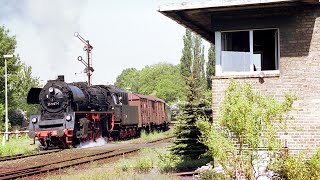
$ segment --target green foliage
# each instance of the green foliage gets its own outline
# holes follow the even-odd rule
[[[293,108],[292,107],[293,102],[296,98],[294,96],[286,95],[283,102],[277,102],[274,98],[263,96],[258,92],[254,92],[251,85],[247,83],[239,84],[232,80],[230,83],[228,88],[225,93],[224,99],[220,111],[220,115],[217,123],[212,124],[205,120],[198,121],[197,125],[201,130],[201,142],[208,146],[209,152],[222,167],[228,172],[227,174],[231,177],[236,170],[243,172],[247,179],[253,179],[253,160],[259,160],[260,158],[257,153],[259,147],[266,147],[268,151],[277,151],[280,145],[276,135],[278,130],[285,130],[285,121],[291,118],[291,117],[287,115]],[[235,149],[233,142],[237,143],[239,149]]]
[[[176,165],[176,169],[181,171],[192,170],[196,168],[200,167],[212,161],[212,157],[205,156],[201,156],[201,157],[197,159],[191,158],[186,158],[180,159]]]
[[[31,87],[38,87],[38,79],[33,78],[31,75],[31,67],[27,66],[21,62],[19,56],[16,56],[7,60],[8,82],[8,103],[9,109],[13,110],[10,112],[16,112],[17,109],[22,109],[20,110],[25,111],[29,114],[35,112],[35,106],[30,106],[26,104],[26,97],[28,92]],[[1,76],[0,81],[0,99],[5,99],[5,78],[2,77],[5,73],[5,69],[4,66],[5,60],[2,55],[9,54],[14,54],[17,43],[14,36],[9,36],[9,30],[6,30],[4,26],[0,26],[0,72]],[[5,110],[2,107],[5,102],[0,102],[0,125],[3,124],[4,120],[3,111]],[[16,122],[20,125],[21,125],[21,122]],[[3,126],[1,125],[0,128]]]
[[[12,107],[10,115],[10,121],[14,127],[14,125],[17,125],[22,126],[24,118],[29,117],[30,115],[39,113],[39,105],[31,105],[27,104],[27,96],[30,89],[35,87],[39,87],[39,82],[38,78],[36,78],[32,77],[32,68],[22,63],[20,68],[18,72],[15,74],[15,78],[12,80],[11,84],[15,85],[13,89],[12,90],[13,92]]]
[[[133,68],[126,68],[128,69],[124,69],[120,75],[116,78],[115,86],[125,89],[128,89],[132,91],[133,92],[138,92],[139,90],[139,72],[137,69]]]
[[[165,63],[159,63],[151,66],[147,66],[141,70],[140,75],[140,80],[139,78],[140,86],[139,93],[151,95],[156,96],[168,102],[174,102],[179,99],[183,99],[184,94],[183,93],[184,85],[180,74],[179,67],[171,64]]]
[[[160,172],[167,173],[169,172],[180,171],[192,170],[199,167],[204,165],[213,160],[212,159],[212,158],[208,156],[205,156],[201,157],[198,159],[182,158],[173,154],[170,152],[167,152],[163,153],[159,153],[158,157],[160,161],[159,162]]]
[[[164,148],[144,148],[139,152],[139,156],[129,159],[123,159],[118,162],[116,166],[124,171],[128,171],[133,170],[139,173],[149,173],[153,168],[157,167],[159,168],[159,172],[164,173],[170,172],[169,171],[169,169],[174,167],[176,163],[175,164],[176,160],[170,161],[170,163],[167,161],[169,156],[168,155],[168,151]]]
[[[158,154],[159,162],[160,162],[159,164],[160,172],[165,173],[167,173],[175,171],[177,169],[176,166],[180,160],[178,156],[172,155],[173,154],[167,151],[166,152]]]
[[[0,130],[4,130],[5,128],[5,119],[3,118],[5,115],[5,108],[4,104],[0,103],[0,120],[1,118],[0,123]]]
[[[255,149],[259,146],[271,148],[277,147],[278,142],[275,136],[278,128],[275,128],[274,123],[279,122],[280,128],[285,128],[283,121],[289,118],[286,114],[291,111],[293,102],[296,98],[293,96],[285,95],[285,100],[281,103],[277,102],[274,98],[266,96],[267,97],[262,96],[259,92],[253,92],[251,84],[246,83],[242,85],[234,82],[236,81],[231,81],[224,97],[225,99],[223,102],[219,119],[219,125],[233,133],[241,147],[246,144]],[[261,141],[261,137],[265,137],[267,141]]]
[[[139,173],[146,173],[150,172],[153,167],[152,160],[148,158],[139,158],[141,159],[137,159],[135,163],[135,166]]]
[[[192,71],[193,77],[199,81],[201,81],[204,65],[204,61],[203,52],[201,48],[201,40],[200,36],[196,35],[193,35],[192,47],[193,55],[192,63],[191,68],[192,66]]]
[[[186,29],[186,33],[183,38],[184,42],[184,47],[182,51],[182,56],[180,60],[180,62],[181,74],[187,84],[192,78],[197,87],[199,87],[199,86],[203,88],[205,87],[205,75],[204,66],[205,62],[204,53],[204,48],[202,45],[202,41],[200,36],[192,33],[191,34],[190,30]]]
[[[207,89],[212,89],[212,83],[211,76],[214,76],[215,74],[215,47],[212,43],[208,51],[208,61],[206,65],[206,68]]]
[[[32,154],[37,152],[33,150],[38,146],[34,145],[30,145],[33,141],[33,139],[31,139],[26,135],[19,137],[16,138],[13,134],[11,137],[10,135],[10,140],[4,144],[6,145],[4,146],[0,146],[0,156],[12,155],[17,154]],[[2,140],[3,136],[0,136],[0,142],[2,142]]]
[[[175,125],[175,131],[176,137],[171,148],[171,152],[175,155],[179,156],[183,159],[198,159],[202,154],[206,152],[206,146],[201,142],[199,142],[198,138],[201,134],[199,130],[195,124],[199,118],[204,117],[211,116],[211,111],[207,111],[211,108],[211,101],[205,100],[211,97],[206,97],[205,88],[204,55],[203,49],[201,43],[201,39],[198,35],[194,35],[187,29],[184,38],[184,44],[183,53],[180,61],[181,63],[181,73],[185,81],[186,85],[185,91],[187,98],[186,97],[187,102],[180,104],[180,114],[175,118],[179,121]]]
[[[154,140],[155,139],[159,139],[164,137],[166,136],[162,133],[159,133],[155,131],[150,132],[152,133],[147,133],[146,131],[142,131],[140,135],[140,138],[146,141]]]
[[[199,129],[195,124],[199,118],[203,117],[207,117],[211,116],[210,105],[211,101],[205,100],[209,97],[205,97],[200,93],[199,87],[194,87],[195,83],[191,83],[195,81],[189,81],[189,89],[187,97],[188,101],[182,104],[180,104],[180,108],[181,112],[177,117],[178,122],[175,124],[174,133],[176,135],[176,139],[172,142],[174,143],[171,149],[172,153],[181,157],[184,159],[186,158],[197,159],[204,153],[206,152],[206,146],[201,142],[200,142],[198,138],[201,134]]]
[[[320,179],[320,149],[318,149],[308,160],[305,155],[306,154],[300,154],[299,156],[289,155],[284,155],[276,159],[275,158],[273,163],[268,167],[274,172],[278,173],[277,175],[283,179],[302,180],[308,179],[313,180]]]
[[[151,171],[151,170],[157,162],[157,159],[153,157],[156,156],[155,151],[149,148],[144,148],[146,149],[142,149],[139,153],[139,155],[140,156],[129,159],[121,159],[116,165],[116,167],[121,169],[123,171],[128,171],[126,172],[133,170],[139,173],[147,173]]]
[[[133,156],[124,156],[129,158],[127,159],[121,159],[116,162],[110,161],[109,163],[102,165],[98,163],[88,163],[84,169],[88,169],[80,172],[78,169],[65,170],[61,170],[61,172],[56,175],[46,177],[46,179],[71,179],[69,180],[78,179],[89,179],[87,180],[96,179],[111,179],[109,180],[118,179],[138,179],[145,180],[143,179],[154,180],[169,180],[180,179],[173,175],[160,171],[160,167],[162,166],[162,161],[159,160],[158,155],[167,154],[166,148],[144,148],[137,155]],[[145,169],[141,167],[147,167],[148,171],[139,171],[140,168]],[[149,168],[146,164],[150,164],[150,170]]]
[[[180,60],[181,64],[180,69],[181,67],[181,74],[184,78],[192,76],[191,75],[191,71],[193,55],[192,50],[192,34],[190,30],[186,29],[186,33],[183,38],[184,43],[184,47],[182,51],[182,56]]]
[[[129,88],[133,92],[142,94],[155,96],[160,98],[164,100],[168,103],[174,102],[178,100],[185,99],[184,91],[185,87],[182,77],[180,73],[180,66],[166,63],[159,63],[151,66],[147,66],[139,71],[133,68],[129,69],[125,69],[117,78],[115,85],[121,88],[125,89]]]
[[[155,131],[150,132],[152,133],[148,133],[144,131],[142,131],[140,135],[141,139],[142,142],[146,142],[158,139],[164,138],[169,136],[171,132],[172,131],[160,132],[162,133]]]

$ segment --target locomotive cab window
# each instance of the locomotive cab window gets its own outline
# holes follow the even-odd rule
[[[117,99],[116,95],[112,94],[112,99],[113,97],[114,104],[119,104],[118,97]]]
[[[260,29],[258,30],[234,31],[216,32],[216,45],[215,47],[217,60],[216,65],[218,75],[220,74],[234,72],[242,72],[265,71],[270,71],[279,70],[279,34],[278,29]]]

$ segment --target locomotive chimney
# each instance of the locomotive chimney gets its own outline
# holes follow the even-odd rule
[[[64,82],[64,75],[58,75],[57,80]]]

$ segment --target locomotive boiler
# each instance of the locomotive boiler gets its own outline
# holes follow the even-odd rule
[[[41,146],[46,149],[50,146],[57,146],[63,148],[67,148],[71,146],[75,146],[83,141],[95,140],[101,137],[110,140],[115,140],[133,137],[138,135],[141,130],[161,129],[166,130],[170,119],[170,110],[164,101],[158,98],[128,92],[112,85],[95,85],[89,86],[84,82],[80,82],[66,83],[63,76],[59,76],[57,80],[49,80],[43,88],[31,88],[28,94],[27,101],[30,104],[40,104],[41,109],[39,114],[30,116],[29,133],[29,137],[36,138],[40,141]]]

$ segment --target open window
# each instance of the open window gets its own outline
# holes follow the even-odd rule
[[[279,54],[278,29],[267,29],[265,30],[259,30],[237,31],[216,32],[216,50],[217,64],[221,73],[230,72],[241,72],[262,71],[279,70]]]

